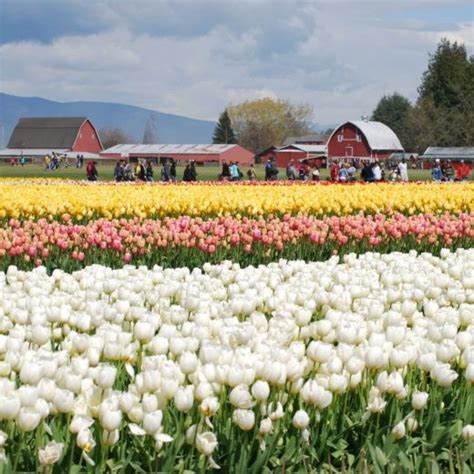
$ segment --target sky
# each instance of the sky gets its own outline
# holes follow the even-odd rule
[[[474,1],[465,0],[199,0],[0,0],[0,91],[15,95],[40,97],[61,101],[88,100],[123,103],[196,118],[214,120],[227,105],[262,97],[276,97],[313,106],[315,123],[331,125],[370,114],[381,97],[396,91],[415,101],[422,73],[426,69],[429,55],[442,37],[464,42],[470,54],[474,54]]]

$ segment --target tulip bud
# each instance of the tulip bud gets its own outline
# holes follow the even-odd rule
[[[233,413],[233,421],[244,431],[249,431],[254,428],[255,422],[255,413],[251,410],[240,409],[236,409]]]
[[[394,439],[399,440],[401,439],[405,436],[406,432],[406,430],[405,425],[403,421],[400,421],[397,425],[396,424],[392,430],[392,435],[396,438]]]

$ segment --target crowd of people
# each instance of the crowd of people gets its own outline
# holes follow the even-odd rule
[[[51,154],[46,154],[44,158],[45,170],[50,171],[58,170],[62,167],[67,169],[69,166],[69,162],[66,155],[62,155],[53,151]]]
[[[358,180],[369,183],[387,181],[398,181],[405,182],[409,181],[407,160],[403,159],[397,164],[388,165],[379,161],[355,163],[334,161],[330,163],[328,180],[335,182],[353,182]],[[151,161],[139,160],[134,164],[122,159],[114,165],[114,177],[117,182],[136,181],[150,182],[154,181],[154,169]],[[434,182],[461,181],[469,179],[471,172],[471,168],[468,163],[461,161],[454,164],[449,161],[442,162],[436,159],[431,169],[432,178]],[[295,162],[294,160],[289,162],[286,168],[286,179],[292,181],[320,181],[320,169],[315,163],[311,166],[305,162]],[[222,181],[240,181],[244,179],[244,175],[237,162],[224,162],[218,179]],[[166,159],[161,162],[160,180],[164,182],[177,182],[177,164],[175,160]],[[265,164],[265,181],[274,181],[278,179],[279,171],[274,161],[270,159]],[[182,180],[186,182],[197,181],[196,163],[191,161],[186,164],[183,175]],[[97,161],[87,161],[86,173],[88,181],[94,181],[98,180]],[[246,179],[250,181],[258,180],[255,167],[252,163],[245,172]]]
[[[439,182],[459,181],[463,181],[468,180],[471,174],[471,168],[468,163],[465,163],[464,160],[461,160],[454,165],[450,160],[443,161],[436,159],[434,165],[432,169],[432,176],[434,181]]]
[[[288,163],[286,170],[286,175],[287,179],[291,181],[296,180],[306,181],[310,180],[315,181],[320,181],[320,176],[319,167],[315,165],[309,167],[309,164],[305,163],[296,162],[293,160]]]

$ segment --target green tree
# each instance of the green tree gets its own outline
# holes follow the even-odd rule
[[[214,130],[213,139],[213,144],[232,144],[236,143],[236,140],[230,117],[226,108],[222,114],[221,114]]]
[[[440,107],[447,108],[459,106],[462,100],[462,95],[468,76],[469,62],[465,46],[456,42],[452,43],[444,37],[438,45],[436,52],[430,56],[428,68],[424,73],[422,77],[422,82],[418,90],[420,99],[431,99],[436,107]]]
[[[372,114],[372,120],[378,121],[383,123],[392,129],[400,139],[405,148],[410,139],[407,123],[408,117],[412,109],[410,101],[395,91],[395,94],[383,96],[378,103]]]
[[[311,133],[311,120],[313,116],[313,108],[308,105],[297,105],[285,100],[269,98],[264,98],[245,102],[230,106],[228,110],[232,123],[239,144],[256,153],[272,145],[279,146],[289,136],[297,136]]]
[[[423,74],[421,84],[418,89],[419,95],[415,105],[408,113],[404,121],[404,129],[398,133],[402,142],[407,150],[423,153],[428,146],[465,146],[472,145],[474,141],[474,57],[468,58],[465,46],[456,42],[453,43],[446,39],[442,39],[437,48],[436,52],[430,56],[427,70]]]

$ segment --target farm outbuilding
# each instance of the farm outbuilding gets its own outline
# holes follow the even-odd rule
[[[292,144],[294,145],[285,146],[275,150],[273,154],[275,159],[276,165],[284,168],[292,161],[296,162],[307,161],[320,166],[325,163],[326,157],[327,149],[325,144]]]
[[[239,145],[231,144],[186,145],[154,144],[119,144],[104,151],[100,154],[101,158],[112,159],[125,159],[133,161],[140,159],[150,159],[158,161],[165,158],[170,158],[178,161],[194,161],[197,163],[204,163],[211,162],[220,164],[224,162],[236,162],[242,165],[249,165],[254,163],[254,154]]]
[[[357,121],[348,121],[338,126],[333,132],[328,140],[327,151],[329,159],[334,160],[365,160],[370,161],[387,159],[395,152],[403,152],[404,149],[399,139],[392,129],[380,122],[359,120]]]

